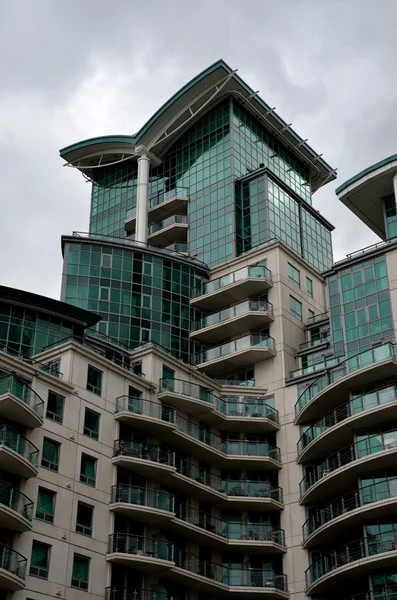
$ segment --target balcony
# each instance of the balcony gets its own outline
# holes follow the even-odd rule
[[[378,435],[371,436],[347,447],[333,454],[316,464],[306,467],[306,474],[300,483],[301,503],[317,502],[324,495],[324,490],[336,492],[346,486],[353,486],[357,479],[358,474],[372,471],[376,469],[386,469],[395,465],[397,452],[397,431],[392,430]]]
[[[361,387],[376,381],[396,376],[397,372],[397,366],[396,353],[394,344],[387,343],[362,352],[337,364],[320,376],[304,390],[295,406],[295,423],[300,424],[320,418],[326,413],[332,409],[335,402],[335,397],[341,398],[345,394],[353,387]]]
[[[185,214],[187,211],[187,207],[189,199],[189,190],[185,187],[178,187],[167,192],[163,191],[159,192],[149,198],[148,222],[151,223],[164,219],[174,214],[181,213]],[[136,230],[136,207],[127,210],[127,217],[125,223],[125,229],[128,234],[133,234]]]
[[[31,530],[32,524],[33,502],[26,496],[13,487],[3,481],[0,480],[0,527],[21,533]]]
[[[119,484],[112,487],[110,510],[124,515],[129,518],[140,520],[146,523],[157,523],[166,521],[172,519],[175,515],[175,499],[173,495],[161,489],[154,490],[136,486]]]
[[[109,535],[109,541],[108,552],[106,559],[111,562],[134,568],[142,572],[151,572],[156,573],[160,569],[168,568],[173,565],[174,557],[174,546],[172,543],[154,538],[146,537],[123,533],[117,533]]]
[[[156,591],[145,589],[141,589],[129,587],[112,586],[107,588],[106,589],[105,600],[184,600],[185,596],[179,598],[164,591]]]
[[[351,439],[354,430],[379,424],[393,418],[396,410],[397,392],[397,387],[393,384],[364,393],[360,396],[355,396],[353,400],[340,405],[310,426],[303,434],[298,443],[298,452],[299,462],[310,461],[321,455],[330,454],[335,446],[347,445]]]
[[[30,428],[34,428],[42,425],[43,421],[43,412],[44,402],[26,383],[12,375],[5,375],[0,378],[0,416]]]
[[[284,508],[283,499],[283,494],[282,489],[267,481],[231,480],[223,481],[224,490],[227,496],[228,502],[232,507],[253,510],[262,510],[267,511],[280,510]]]
[[[299,349],[297,353],[299,355],[305,354],[307,353],[316,351],[316,352],[329,346],[331,339],[330,335],[326,334],[317,339],[313,339],[304,343],[299,345]]]
[[[366,577],[371,569],[385,569],[396,565],[397,551],[396,531],[389,531],[372,535],[346,544],[335,550],[327,552],[321,559],[311,564],[306,573],[306,595],[330,593],[334,585],[338,596],[344,583],[359,575]]]
[[[339,497],[326,504],[311,509],[312,513],[303,526],[303,547],[307,548],[314,545],[329,544],[341,534],[345,532],[347,527],[360,526],[366,519],[375,517],[380,519],[393,517],[396,511],[397,499],[397,476],[359,489]]]
[[[208,388],[185,381],[176,379],[161,379],[159,383],[159,390],[158,397],[160,401],[165,401],[172,407],[193,415],[202,414],[214,410],[215,398],[213,391]]]
[[[154,477],[163,475],[175,471],[175,453],[163,449],[158,446],[150,445],[134,442],[130,440],[116,440],[114,444],[114,453],[112,463],[147,477]]]
[[[141,397],[121,396],[116,399],[116,408],[115,419],[132,425],[154,435],[171,431],[175,426],[176,413],[175,408],[165,405],[159,402],[154,402],[142,399]]]
[[[397,600],[397,585],[391,585],[393,586],[378,587],[373,591],[368,590],[357,595],[346,597],[342,600]]]
[[[216,423],[216,427],[221,431],[234,432],[255,432],[253,433],[276,431],[279,429],[279,418],[278,411],[267,403],[268,397],[240,396],[236,396],[230,395],[217,397],[216,410],[212,413],[210,413],[203,418],[207,422]]]
[[[163,248],[175,243],[182,243],[187,241],[188,225],[188,219],[187,215],[172,215],[164,220],[152,223],[149,227],[147,241],[150,246]]]
[[[266,359],[274,357],[276,354],[274,338],[260,334],[250,334],[218,346],[213,347],[198,353],[193,356],[193,361],[196,366],[211,375],[218,375],[225,374],[235,369],[240,369],[244,367]]]
[[[0,427],[0,469],[17,475],[21,477],[28,478],[36,476],[38,472],[37,468],[39,451],[36,447],[20,434],[14,430],[4,425]]]
[[[25,585],[24,581],[25,577],[27,563],[27,559],[7,546],[0,543],[0,590],[4,590],[12,592],[16,592],[24,589]]]
[[[193,322],[190,337],[193,339],[208,343],[219,342],[261,326],[274,320],[273,311],[273,305],[266,300],[251,299],[214,313],[213,313]]]
[[[259,294],[267,290],[273,285],[272,280],[271,271],[264,266],[254,265],[244,268],[209,282],[204,283],[192,291],[191,302],[191,306],[196,306],[205,310],[217,310],[231,305]]]
[[[306,328],[309,328],[313,326],[319,327],[318,326],[323,323],[327,323],[329,320],[329,313],[330,312],[326,311],[325,312],[309,317],[306,323]]]

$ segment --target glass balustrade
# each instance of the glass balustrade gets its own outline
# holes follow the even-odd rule
[[[156,402],[149,401],[137,396],[136,397],[128,396],[121,396],[116,399],[116,413],[124,411],[139,415],[143,415],[171,423],[175,423],[176,415],[176,410],[172,407]]]
[[[152,590],[115,586],[107,587],[105,596],[106,600],[185,600],[185,595],[182,597],[171,595],[164,591],[159,591],[157,592]]]
[[[330,335],[326,334],[328,335],[323,335],[322,337],[308,341],[302,344],[299,344],[299,351],[301,351],[318,346],[319,345],[324,344],[330,342],[331,338]]]
[[[215,395],[212,390],[202,386],[185,381],[176,379],[160,379],[159,386],[159,393],[169,392],[180,395],[186,396],[212,404],[215,404]]]
[[[213,347],[193,355],[193,364],[199,364],[204,363],[221,358],[221,357],[253,347],[258,347],[267,348],[275,352],[275,343],[272,337],[259,334],[251,334],[223,344],[218,346]]]
[[[175,466],[175,453],[171,451],[162,449],[161,447],[148,444],[144,444],[128,440],[116,440],[114,443],[114,457],[121,456],[146,460],[159,463],[170,466]]]
[[[155,222],[149,225],[148,231],[149,235],[153,234],[162,230],[172,225],[176,224],[180,224],[187,225],[188,223],[188,219],[187,215],[173,215],[161,221]]]
[[[149,210],[155,207],[176,197],[188,198],[189,194],[189,189],[185,187],[177,187],[172,190],[157,192],[156,194],[150,197],[148,202]],[[128,209],[126,213],[126,219],[136,217],[136,213],[137,207],[135,206]]]
[[[174,495],[160,489],[154,490],[141,487],[122,484],[112,485],[111,503],[124,503],[149,507],[170,512],[174,512],[175,508],[175,499]]]
[[[203,283],[192,290],[191,295],[192,298],[196,298],[206,294],[214,292],[234,283],[250,278],[261,278],[270,282],[272,281],[271,271],[266,267],[262,265],[253,265],[251,266],[245,267],[234,272],[211,281]]]
[[[16,576],[23,580],[25,579],[27,560],[24,556],[13,550],[4,544],[0,543],[0,569],[3,569]]]
[[[387,586],[378,588],[371,591],[367,591],[354,596],[345,597],[343,600],[397,600],[397,586],[396,585],[392,586]]]
[[[234,480],[227,480],[223,482],[227,496],[240,496],[262,498],[269,498],[281,503],[283,502],[283,498],[282,489],[267,481]]]
[[[0,505],[5,506],[18,513],[23,517],[30,521],[32,520],[33,510],[34,503],[26,496],[18,490],[7,483],[0,480]]]
[[[257,398],[233,396],[220,396],[219,403],[216,408],[223,414],[226,416],[239,417],[266,418],[277,424],[279,423],[279,415],[277,410],[266,403],[266,397],[262,398]]]
[[[119,553],[142,556],[170,561],[174,561],[174,544],[170,542],[152,538],[123,533],[117,533],[109,535],[109,553]]]
[[[6,426],[0,426],[0,449],[3,446],[12,450],[26,459],[35,467],[37,468],[39,451],[35,446],[24,437],[16,431]]]
[[[213,326],[233,318],[252,312],[266,312],[273,315],[273,306],[268,300],[263,300],[251,299],[227,308],[215,313],[208,315],[192,322],[192,331],[196,331],[208,327]]]
[[[43,417],[43,412],[44,402],[36,392],[29,386],[26,383],[11,375],[0,376],[0,395],[11,394],[21,400],[35,412],[39,417]]]

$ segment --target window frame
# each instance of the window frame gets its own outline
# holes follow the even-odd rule
[[[93,529],[94,509],[95,507],[79,500],[77,504],[76,517],[75,532],[79,533],[88,537],[92,537]],[[79,508],[80,506],[91,509],[91,523],[90,528],[78,522]]]
[[[41,460],[41,467],[42,467],[54,472],[58,472],[59,468],[60,458],[60,453],[61,443],[57,442],[57,441],[47,437],[44,437],[43,440]],[[57,447],[57,463],[55,463],[49,460],[44,458],[44,446],[46,442],[52,444]],[[48,464],[43,464],[44,459]],[[54,468],[51,465],[57,466]]]
[[[85,408],[84,415],[83,431],[83,435],[86,435],[92,439],[97,440],[99,440],[100,424],[100,420],[101,414],[93,410],[86,406]],[[93,430],[86,426],[86,422],[87,412],[97,417],[97,431]]]
[[[311,298],[313,298],[313,280],[308,277],[306,277],[306,287],[307,295]]]
[[[302,321],[303,317],[302,314],[303,306],[302,308],[302,303],[293,296],[289,294],[290,302],[290,312],[297,320]],[[294,303],[300,307],[300,312],[296,311],[294,305],[293,307],[293,303]]]
[[[96,482],[97,462],[97,458],[93,457],[90,455],[83,452],[81,453],[80,468],[80,476],[79,481],[91,487],[96,487]],[[94,466],[94,476],[93,478],[85,474],[82,470],[83,465],[83,461],[87,459],[89,459],[93,462]]]
[[[299,289],[301,289],[301,275],[299,270],[295,266],[288,262],[288,279],[293,285]]]
[[[86,389],[92,393],[98,396],[102,396],[103,378],[103,371],[94,366],[90,364],[88,364],[87,369],[87,376]],[[100,374],[100,387],[95,386],[89,382],[89,378],[90,370],[95,371]]]
[[[56,500],[56,492],[43,487],[39,485],[37,494],[36,507],[35,518],[42,521],[50,523],[54,523],[55,512]],[[39,508],[39,499],[40,491],[52,496],[52,512],[50,513]],[[41,513],[45,516],[39,516],[38,513]]]
[[[29,570],[29,575],[35,577],[48,580],[49,571],[50,565],[50,561],[51,545],[45,543],[38,540],[33,540],[31,550]],[[47,566],[45,567],[34,565],[32,562],[32,557],[34,548],[39,546],[46,549],[46,560]],[[32,568],[37,571],[32,573]],[[43,574],[40,573],[43,571]]]
[[[47,398],[46,413],[46,418],[47,418],[57,423],[62,424],[63,422],[64,406],[65,400],[65,396],[64,396],[53,391],[54,390],[49,389],[48,392]],[[58,398],[62,399],[62,405],[61,414],[57,414],[57,413],[53,411],[49,411],[49,407],[48,409],[50,398],[50,394],[51,394],[58,397]],[[49,415],[50,412],[50,417]]]
[[[74,552],[73,557],[72,570],[71,583],[71,587],[77,589],[84,591],[88,591],[89,587],[90,570],[91,562],[91,558]],[[78,577],[74,574],[76,557],[78,559],[83,559],[88,566],[87,571],[87,576],[86,580]],[[72,582],[78,582],[77,585]]]

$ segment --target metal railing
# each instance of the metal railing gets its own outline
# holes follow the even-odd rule
[[[297,416],[306,404],[329,385],[358,370],[389,359],[396,359],[395,345],[389,342],[388,343],[370,348],[351,357],[331,368],[325,373],[321,375],[315,380],[303,391],[295,405],[295,415]]]
[[[397,448],[397,430],[392,430],[387,432],[377,434],[366,438],[330,455],[330,456],[316,464],[309,465],[305,475],[300,483],[300,490],[302,496],[305,493],[317,482],[327,475],[344,466],[362,458],[388,449]]]
[[[196,298],[206,294],[208,294],[240,281],[250,278],[259,278],[272,282],[272,275],[270,270],[266,267],[262,265],[250,265],[252,266],[245,267],[222,277],[216,279],[209,282],[204,282],[191,291],[191,298]]]
[[[343,600],[397,600],[397,585],[393,586],[388,586],[377,588],[372,591],[366,591],[354,596],[345,597]]]
[[[142,487],[122,484],[119,484],[112,486],[111,499],[111,503],[124,503],[149,507],[170,512],[175,512],[175,499],[174,495],[160,489],[155,490]]]
[[[212,473],[211,471],[204,469],[180,457],[177,457],[176,464],[176,472],[190,479],[208,487],[217,492],[225,494],[224,483],[221,477]]]
[[[172,252],[185,254],[188,253],[188,244],[183,242],[177,242],[165,247],[165,250]]]
[[[260,299],[250,299],[222,310],[193,321],[191,328],[193,332],[204,328],[209,327],[230,319],[252,312],[266,312],[273,315],[273,306],[269,301]]]
[[[35,467],[37,468],[39,451],[35,446],[19,433],[5,425],[4,425],[0,427],[0,448],[3,446],[12,450],[25,458]]]
[[[326,311],[325,312],[314,315],[309,317],[307,320],[306,324],[309,325],[310,325],[316,322],[324,320],[329,318],[329,313],[330,312]]]
[[[12,486],[5,482],[0,480],[0,505],[5,506],[18,513],[25,518],[30,521],[32,520],[34,503],[28,497]]]
[[[131,534],[121,533],[117,533],[109,535],[109,540],[108,553],[120,553],[147,557],[165,560],[172,562],[174,561],[174,544],[170,542]]]
[[[283,494],[282,489],[267,481],[233,480],[228,480],[223,482],[224,488],[227,496],[265,498],[269,498],[283,504]]]
[[[358,508],[381,501],[397,497],[397,477],[389,479],[372,484],[341,496],[324,505],[315,507],[314,509],[309,509],[311,513],[309,517],[303,525],[303,539],[305,540],[314,532],[324,525],[340,516]]]
[[[0,349],[4,352],[22,361],[35,367],[37,366],[39,369],[59,379],[63,379],[63,375],[59,369],[60,363],[59,359],[52,360],[46,363],[40,361],[32,358],[14,350],[9,346],[4,346]]]
[[[311,340],[299,345],[299,351],[303,351],[303,350],[311,348],[327,343],[331,341],[331,337],[329,334],[322,336],[318,339]]]
[[[13,550],[9,547],[1,543],[0,544],[0,569],[3,569],[18,577],[23,580],[25,579],[26,570],[27,564],[27,560],[24,556]]]
[[[211,361],[251,347],[265,347],[275,352],[275,340],[270,336],[259,334],[250,334],[220,345],[215,346],[197,353],[192,358],[193,364],[197,365]]]
[[[306,585],[309,586],[318,579],[326,574],[346,565],[364,558],[376,555],[390,551],[397,550],[397,531],[391,530],[377,534],[372,534],[344,545],[323,555],[320,559],[311,564],[306,571]]]
[[[175,467],[175,452],[163,449],[158,446],[140,443],[129,440],[116,440],[114,443],[114,457],[122,456],[146,460],[163,464]]]
[[[149,417],[171,423],[175,423],[176,417],[176,412],[175,408],[166,405],[159,402],[155,402],[140,398],[141,397],[133,397],[127,395],[116,398],[116,413],[124,411],[130,412],[139,415],[149,416]]]
[[[21,400],[35,412],[39,417],[43,417],[44,402],[41,398],[29,385],[12,375],[2,375],[0,378],[0,396],[9,393]]]
[[[113,586],[106,588],[105,600],[183,600],[181,598],[171,595],[166,592],[149,590],[118,586]]]
[[[158,232],[173,224],[179,224],[188,225],[188,215],[177,215],[173,215],[163,220],[152,223],[148,228],[148,234],[150,235]]]
[[[189,197],[189,188],[181,186],[178,186],[172,190],[166,191],[162,190],[150,196],[148,201],[148,205],[149,209],[153,208],[161,204],[170,200],[175,197]],[[137,207],[135,206],[128,209],[126,213],[126,219],[132,218],[136,216]]]
[[[239,380],[235,379],[221,378],[215,378],[216,383],[220,384],[218,385],[228,386],[255,387],[255,379]]]
[[[316,358],[314,362],[304,367],[289,372],[289,378],[296,378],[308,375],[319,371],[323,371],[332,367],[338,365],[345,360],[344,357],[335,357],[331,355],[331,356]]]
[[[309,444],[326,430],[351,417],[374,408],[397,400],[397,388],[395,383],[363,394],[354,398],[348,402],[340,405],[310,426],[302,435],[298,442],[298,455],[300,455]]]
[[[279,414],[277,410],[268,404],[266,402],[266,397],[260,398],[261,397],[225,396],[220,396],[219,401],[219,406],[215,406],[219,411],[226,416],[237,417],[267,418],[277,424],[279,423]]]
[[[216,397],[213,391],[203,386],[186,381],[177,379],[169,379],[165,378],[159,380],[159,393],[168,392],[175,394],[186,396],[212,404],[215,404],[215,399]]]

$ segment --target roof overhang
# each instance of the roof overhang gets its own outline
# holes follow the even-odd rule
[[[278,116],[274,109],[265,103],[224,61],[220,60],[209,67],[185,85],[151,117],[138,133],[130,136],[116,135],[88,139],[64,148],[60,152],[61,157],[65,159],[68,165],[79,168],[85,175],[92,176],[91,169],[136,157],[135,146],[142,144],[160,158],[175,140],[190,124],[209,108],[228,96],[234,97],[262,122],[267,129],[289,148],[291,152],[309,168],[313,191],[336,177],[336,171],[329,166],[290,126]]]
[[[344,204],[373,231],[384,240],[387,236],[384,218],[383,198],[394,193],[393,184],[393,179],[397,172],[397,155],[393,155],[367,168],[348,180],[336,189],[336,193],[340,201]]]

